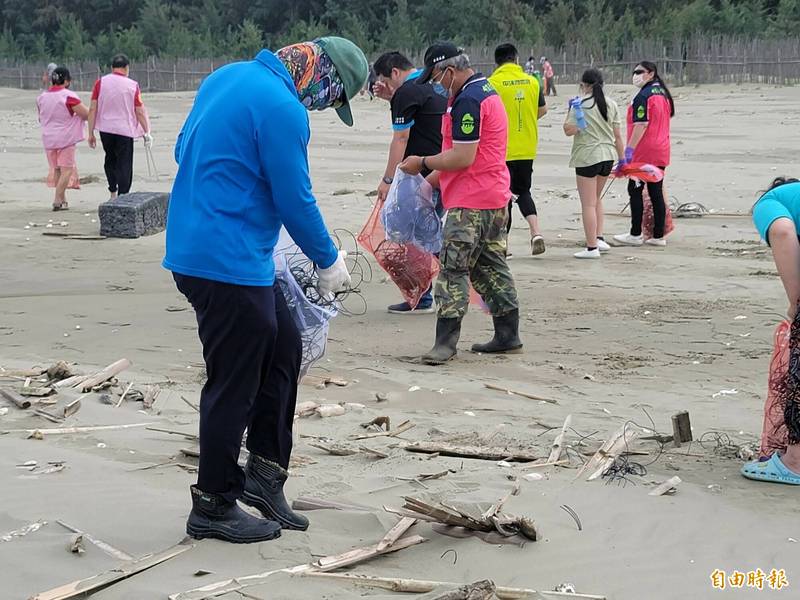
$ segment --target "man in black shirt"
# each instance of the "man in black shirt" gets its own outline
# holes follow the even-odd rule
[[[373,67],[377,75],[376,95],[390,101],[393,134],[386,169],[378,188],[378,201],[385,200],[398,165],[408,156],[431,156],[440,153],[442,142],[442,117],[447,109],[447,99],[435,92],[433,86],[414,84],[420,73],[407,58],[398,52],[387,52],[377,59]],[[433,299],[430,290],[421,298],[417,308],[412,310],[408,303],[404,302],[389,307],[389,312],[396,314],[417,314],[434,312]],[[424,177],[429,173],[423,172]]]

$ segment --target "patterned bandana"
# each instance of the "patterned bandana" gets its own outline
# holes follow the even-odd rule
[[[331,107],[336,108],[342,105],[345,92],[343,84],[330,57],[322,50],[320,46],[312,42],[305,42],[288,46],[279,50],[275,54],[284,64],[293,80],[302,104],[309,110],[323,110]]]

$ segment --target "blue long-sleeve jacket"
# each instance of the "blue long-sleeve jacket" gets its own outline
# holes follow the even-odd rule
[[[176,273],[240,285],[267,286],[274,284],[274,266],[272,255],[282,223],[307,256],[323,268],[331,266],[339,255],[329,235],[312,193],[307,153],[310,131],[307,111],[299,101],[293,82],[282,63],[270,51],[264,50],[252,61],[231,64],[211,74],[200,87],[193,107],[177,140],[175,158],[179,166],[173,187],[169,206],[164,267]]]

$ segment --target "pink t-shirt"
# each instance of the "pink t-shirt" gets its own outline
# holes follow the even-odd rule
[[[440,171],[440,182],[443,206],[447,209],[457,208],[476,209],[497,209],[507,206],[511,196],[509,173],[505,162],[508,136],[508,121],[502,101],[486,78],[477,73],[469,79],[452,101],[442,121],[443,151],[451,150],[458,143],[479,143],[476,158],[472,165],[459,171]]]
[[[646,84],[633,100],[627,111],[627,139],[629,143],[633,133],[633,125],[637,123],[648,123],[647,128],[643,137],[635,149],[633,161],[648,163],[658,167],[666,167],[670,165],[671,143],[670,132],[671,106],[662,86],[655,82]]]

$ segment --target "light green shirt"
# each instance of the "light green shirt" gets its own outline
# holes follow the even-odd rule
[[[569,168],[589,167],[604,161],[617,161],[618,155],[615,144],[614,128],[618,128],[622,125],[618,106],[611,98],[606,97],[608,112],[608,120],[604,119],[591,96],[587,96],[584,100],[582,105],[587,125],[586,129],[580,131],[574,137]],[[570,109],[567,121],[576,125],[574,110]]]

